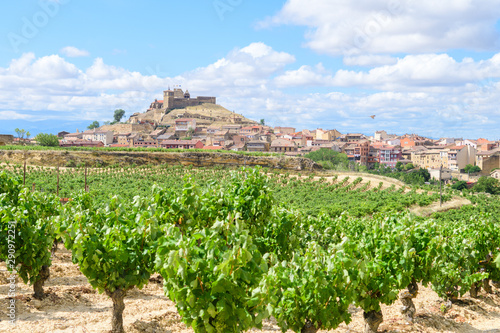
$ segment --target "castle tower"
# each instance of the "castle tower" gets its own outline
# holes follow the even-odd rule
[[[184,98],[186,99],[190,99],[190,94],[188,90],[186,90],[186,92],[184,94]]]
[[[168,110],[173,109],[175,108],[174,103],[174,91],[173,91],[169,89],[169,90],[164,91],[164,100],[163,109]]]

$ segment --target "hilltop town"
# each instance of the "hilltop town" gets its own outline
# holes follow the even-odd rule
[[[105,125],[95,129],[75,133],[59,132],[60,146],[113,147],[128,147],[241,151],[281,153],[291,156],[301,156],[323,148],[346,154],[349,161],[367,169],[381,166],[395,168],[397,164],[406,165],[428,169],[433,178],[470,180],[470,173],[464,173],[465,166],[470,165],[479,167],[480,171],[472,176],[491,176],[500,179],[500,141],[490,141],[486,139],[442,138],[437,140],[414,134],[389,134],[383,130],[367,135],[359,133],[342,133],[335,129],[298,129],[291,127],[275,127],[267,126],[264,121],[256,122],[216,104],[216,97],[200,97],[192,98],[188,90],[184,91],[179,88],[169,89],[163,92],[163,100],[154,100],[145,112],[132,114],[126,122],[110,125]]]

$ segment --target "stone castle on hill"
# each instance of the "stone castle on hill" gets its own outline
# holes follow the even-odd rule
[[[175,88],[172,91],[170,88],[164,92],[164,100],[155,100],[150,106],[148,111],[155,110],[160,110],[167,111],[175,109],[180,109],[185,108],[191,106],[197,106],[203,104],[203,103],[216,104],[216,97],[209,97],[199,96],[195,98],[191,98],[189,91],[184,92],[181,88]]]

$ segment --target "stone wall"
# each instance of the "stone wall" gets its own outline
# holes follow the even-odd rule
[[[115,134],[129,133],[133,132],[144,133],[148,133],[152,131],[153,131],[153,127],[151,125],[147,124],[117,124],[113,125],[105,125],[99,128],[99,130],[107,131],[111,131]]]
[[[13,141],[13,135],[0,135],[0,146],[3,145],[8,145],[12,143]]]
[[[158,165],[163,164],[201,167],[224,166],[232,167],[247,166],[259,166],[277,169],[304,171],[312,171],[321,170],[321,166],[309,159],[298,157],[274,156],[257,156],[229,153],[199,152],[190,152],[188,151],[179,153],[171,152],[144,152],[90,151],[28,151],[26,155],[27,164],[45,166],[75,166],[83,164],[90,166],[128,165],[132,164],[141,165],[145,165],[149,164]],[[5,162],[7,161],[20,164],[24,163],[25,151],[17,150],[0,150],[0,162]]]
[[[482,165],[480,165],[481,169],[481,175],[488,176],[489,176],[493,169],[500,168],[500,155],[497,154],[485,159],[484,158]]]
[[[204,103],[216,104],[216,98],[214,97],[198,97],[195,99],[177,99],[177,98],[173,100],[173,107],[169,106],[164,106],[168,109],[180,109],[192,106],[196,106],[200,105]]]

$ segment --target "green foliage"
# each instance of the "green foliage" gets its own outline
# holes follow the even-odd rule
[[[19,139],[23,139],[26,133],[27,133],[26,130],[17,128],[15,128],[15,131]]]
[[[39,276],[42,266],[51,266],[51,255],[50,251],[55,237],[51,220],[58,212],[59,203],[57,198],[53,195],[36,192],[33,193],[22,187],[19,181],[3,172],[0,175],[0,259],[5,260],[9,271],[17,271],[22,280],[26,283],[32,285],[39,281]]]
[[[126,112],[122,109],[117,109],[114,111],[114,115],[113,118],[116,123],[120,122],[123,117],[124,117],[125,113]]]
[[[303,157],[311,159],[321,165],[326,169],[345,170],[349,170],[349,163],[348,158],[346,154],[337,152],[327,148],[322,148],[318,150],[307,154]]]
[[[359,223],[369,224],[363,229],[355,228],[353,234],[348,234],[347,238],[343,243],[346,254],[358,259],[357,269],[352,271],[355,275],[351,278],[357,282],[354,295],[355,304],[362,308],[365,312],[380,311],[380,303],[389,305],[397,300],[399,290],[406,288],[411,281],[415,268],[416,252],[413,244],[407,241],[410,231],[408,227],[414,222],[409,218],[402,215],[392,214],[388,216],[378,215],[371,220],[360,220]]]
[[[28,146],[8,145],[0,146],[0,150],[22,150],[37,151],[50,150],[73,151],[95,151],[97,148],[89,147],[61,147],[57,148],[38,146]],[[156,148],[134,147],[101,147],[98,151],[109,151],[111,152],[116,151],[123,152],[121,151],[130,152],[158,152],[181,153],[186,153],[186,149],[176,149]],[[209,153],[219,153],[252,156],[283,156],[283,153],[261,152],[237,151],[219,150],[215,150],[208,152],[202,149],[190,149],[189,152],[202,152],[206,154]]]
[[[453,189],[461,191],[462,190],[467,188],[467,182],[465,181],[457,181],[450,187]]]
[[[439,249],[433,254],[434,258],[431,273],[431,281],[432,287],[442,298],[455,298],[461,296],[471,289],[472,285],[488,276],[487,272],[482,273],[480,268],[484,268],[480,263],[488,258],[490,252],[500,244],[500,236],[498,230],[498,224],[492,221],[486,216],[476,216],[472,215],[464,220],[460,220],[450,219],[450,215],[437,215],[441,220],[440,234],[433,239],[429,246],[430,248]],[[492,271],[493,266],[491,266],[489,271],[491,276],[498,276],[498,271]]]
[[[166,236],[159,242],[157,261],[157,269],[165,280],[164,285],[170,299],[176,303],[176,307],[184,322],[196,332],[238,332],[245,331],[253,327],[262,328],[262,320],[268,316],[265,306],[265,291],[259,288],[260,279],[267,271],[266,261],[258,250],[242,221],[236,216],[234,219],[222,220],[207,228],[192,231],[184,236],[174,225],[167,225],[164,232]]]
[[[72,200],[61,209],[54,197],[27,191],[20,186],[17,178],[9,177],[5,172],[0,174],[0,216],[3,236],[11,218],[18,221],[16,263],[26,256],[30,271],[23,276],[35,283],[36,266],[50,264],[49,248],[53,239],[51,216],[59,214],[53,224],[78,265],[93,287],[108,294],[144,285],[152,272],[157,271],[165,278],[165,291],[175,303],[183,321],[197,332],[239,332],[263,325],[261,321],[272,314],[282,330],[301,331],[307,326],[329,330],[350,319],[348,305],[355,304],[367,312],[380,310],[381,304],[392,304],[400,291],[414,281],[431,285],[441,297],[452,298],[462,295],[475,283],[485,278],[500,280],[500,259],[495,258],[500,240],[500,199],[495,196],[462,194],[475,204],[433,215],[430,219],[399,212],[412,205],[426,205],[438,199],[438,195],[392,187],[382,190],[382,183],[372,189],[370,183],[362,184],[362,178],[350,179],[301,178],[257,168],[228,171],[221,168],[201,169],[178,166],[91,169],[88,180],[94,192],[74,194],[74,190],[80,188],[83,170],[71,170],[61,174],[62,183],[73,186]],[[38,175],[46,191],[55,191],[51,181],[56,175],[54,170],[28,167],[28,174]],[[0,239],[0,255],[9,252],[7,237]],[[8,165],[14,175],[22,173],[22,166]],[[417,170],[406,174],[414,174],[424,179],[425,175]],[[110,194],[114,192],[124,194],[123,200]]]
[[[398,171],[402,171],[404,167],[403,163],[400,161],[398,161],[395,166],[396,170]]]
[[[411,163],[403,168],[402,163],[399,167],[407,171],[398,171],[398,168],[392,171],[387,168],[376,170],[370,171],[370,173],[379,174],[389,177],[397,179],[411,185],[424,185],[425,183],[430,181],[430,174],[427,169],[420,168],[415,170],[414,167]]]
[[[474,186],[473,189],[476,192],[482,192],[496,195],[500,194],[500,184],[499,180],[491,177],[482,176]]]
[[[157,261],[157,269],[165,279],[165,290],[175,303],[184,322],[198,332],[237,332],[244,331],[252,327],[261,327],[263,319],[268,316],[264,301],[265,293],[259,286],[261,278],[267,271],[267,264],[259,248],[278,246],[267,241],[266,227],[273,215],[271,211],[273,201],[265,178],[257,169],[232,174],[226,186],[210,181],[205,188],[201,189],[187,179],[180,196],[176,196],[174,192],[156,188],[154,192],[155,204],[158,208],[157,214],[164,227],[164,236],[159,242]],[[254,238],[260,238],[260,243],[256,242]]]
[[[39,133],[35,138],[39,145],[43,146],[54,147],[58,147],[59,145],[59,140],[57,136],[53,134],[41,133]]]
[[[335,248],[326,251],[316,243],[310,243],[303,254],[299,248],[290,261],[278,261],[269,271],[265,278],[266,287],[270,296],[270,312],[275,318],[283,333],[289,329],[300,333],[308,323],[319,329],[335,329],[344,321],[347,325],[351,319],[348,309],[353,300],[354,292],[354,285],[349,277],[354,274],[349,271],[355,268],[353,261]]]
[[[99,128],[100,126],[99,122],[97,121],[95,121],[93,122],[86,128],[90,130]]]
[[[73,262],[79,265],[81,271],[88,279],[90,284],[100,292],[113,293],[117,288],[126,291],[134,287],[142,288],[154,271],[155,241],[159,237],[158,226],[154,213],[154,209],[146,199],[136,197],[132,203],[121,203],[117,197],[113,197],[105,207],[96,208],[90,194],[82,193],[69,203],[65,205],[63,212],[58,220],[58,231],[64,242],[67,249],[72,250]]]
[[[404,170],[411,170],[415,168],[415,166],[411,163],[409,163],[404,166]]]
[[[481,171],[480,167],[479,166],[475,166],[471,164],[470,164],[466,165],[466,166],[464,170],[467,173],[476,173]]]
[[[199,168],[191,169],[186,167],[162,165],[163,166],[110,167],[88,170],[87,183],[97,202],[104,202],[117,193],[125,200],[132,200],[135,195],[149,196],[153,185],[158,184],[162,187],[169,187],[172,199],[181,196],[184,185],[183,177],[190,176],[190,183],[206,186],[213,182],[211,195],[215,201],[215,187],[220,185],[238,190],[241,212],[248,207],[244,204],[247,193],[256,198],[262,195],[260,199],[263,205],[268,202],[264,212],[257,219],[259,224],[269,211],[269,201],[273,200],[293,209],[299,209],[306,215],[319,216],[322,212],[335,218],[347,210],[352,216],[361,217],[378,212],[399,211],[416,204],[424,206],[440,199],[436,193],[418,193],[414,191],[396,190],[392,187],[383,190],[368,182],[361,185],[362,178],[354,179],[334,179],[328,182],[320,179],[300,179],[296,176],[277,173],[267,175],[260,180],[254,179],[259,188],[249,185],[257,175],[247,174],[248,179],[245,186],[245,178],[239,180],[232,175],[232,171],[224,168]],[[61,197],[71,197],[71,193],[83,189],[85,181],[83,165],[68,160],[68,166],[77,166],[77,168],[59,172],[59,193]],[[52,193],[57,193],[57,170],[28,166],[26,176],[27,184],[36,183],[37,188],[41,188]],[[17,166],[11,171],[22,178],[23,170],[22,166]],[[451,199],[451,193],[444,193],[444,201]],[[217,198],[216,202],[226,202],[228,198]],[[255,169],[257,174],[264,176],[264,171]],[[265,241],[256,238],[259,244]],[[0,170],[8,166],[0,166]]]

